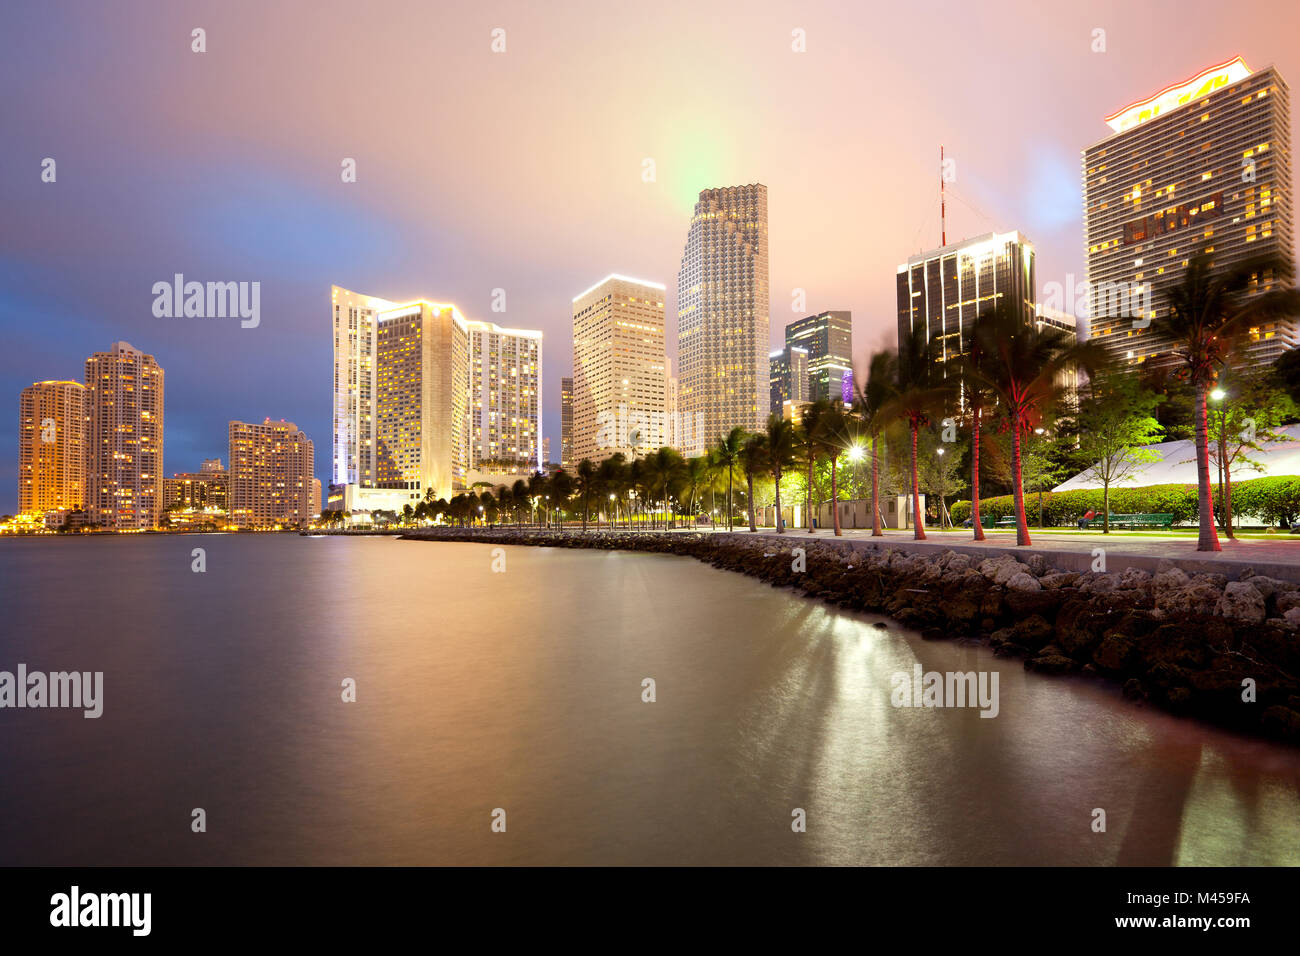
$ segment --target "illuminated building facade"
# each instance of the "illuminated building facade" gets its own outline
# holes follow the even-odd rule
[[[404,504],[417,504],[432,488],[436,497],[447,498],[464,485],[468,463],[469,338],[467,324],[455,306],[419,300],[401,304],[332,287],[334,349],[334,436],[333,485],[354,487],[347,499],[351,506],[400,510]]]
[[[542,468],[540,400],[542,380],[542,332],[502,328],[490,322],[468,321],[468,353],[469,467],[476,472],[492,473],[529,474]]]
[[[1115,132],[1083,151],[1085,243],[1089,283],[1085,291],[1091,339],[1100,343],[1114,361],[1166,365],[1178,361],[1162,321],[1169,316],[1166,291],[1180,282],[1184,268],[1194,255],[1209,254],[1214,267],[1223,268],[1262,256],[1278,256],[1284,264],[1282,271],[1258,274],[1250,292],[1261,293],[1295,281],[1295,248],[1289,88],[1273,67],[1252,73],[1238,57],[1117,112],[1105,120]],[[1288,318],[1251,328],[1245,364],[1269,363],[1297,344],[1297,324]],[[1116,306],[1112,288],[1145,288],[1144,316]]]
[[[832,400],[851,402],[853,397],[852,344],[852,320],[850,311],[827,311],[798,320],[787,326],[785,333],[786,346],[802,348],[807,353],[809,401]]]
[[[784,403],[789,402],[805,403],[809,401],[809,361],[808,352],[803,348],[787,345],[784,349],[770,353],[769,360],[770,366],[770,399],[769,410],[771,414],[783,415]]]
[[[655,451],[665,443],[666,375],[664,285],[612,274],[572,299],[574,365],[573,388],[573,460],[576,465],[585,459],[598,463],[618,451],[630,457]]]
[[[217,511],[224,512],[228,510],[228,470],[204,469],[197,472],[177,473],[163,480],[164,510],[173,508],[189,511]]]
[[[680,416],[693,423],[689,439],[683,442],[682,451],[689,455],[702,454],[707,444],[737,425],[753,432],[761,429],[770,405],[768,353],[770,318],[767,187],[760,184],[702,190],[694,211],[678,274],[678,401]]]
[[[85,503],[86,453],[85,430],[85,387],[76,381],[42,381],[24,388],[20,394],[18,508],[19,515],[82,509]]]
[[[139,530],[157,527],[162,508],[162,485],[164,418],[164,372],[155,359],[124,342],[117,342],[106,352],[93,353],[85,362],[86,513],[90,524],[113,530]]]
[[[1026,325],[1034,322],[1036,281],[1034,246],[1017,231],[1006,233],[993,233],[954,243],[910,257],[907,262],[897,267],[898,349],[909,348],[915,328],[922,330],[927,348],[943,366],[946,377],[950,362],[968,351],[976,317],[1003,301],[1009,301],[1023,314]]]
[[[562,377],[561,382],[561,454],[560,465],[563,470],[570,471],[575,466],[572,459],[573,447],[573,377]]]
[[[302,527],[315,515],[313,496],[314,445],[293,423],[268,419],[259,424],[231,421],[228,426],[229,456],[228,514],[231,524],[241,528],[263,529],[279,527]]]

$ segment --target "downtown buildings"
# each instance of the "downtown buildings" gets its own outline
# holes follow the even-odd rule
[[[810,402],[809,359],[806,349],[787,344],[783,349],[769,353],[769,409],[771,414],[782,416],[787,402],[797,406]]]
[[[827,311],[792,322],[785,330],[786,350],[801,349],[806,353],[808,384],[806,401],[835,401],[852,402],[854,383],[852,367],[852,320],[850,311]],[[780,415],[781,407],[773,407],[772,411]]]
[[[1294,282],[1294,206],[1291,159],[1289,88],[1273,67],[1252,73],[1239,56],[1120,110],[1105,119],[1114,132],[1083,151],[1084,229],[1088,282],[1080,307],[1087,309],[1091,335],[1115,362],[1169,364],[1176,360],[1162,321],[1169,315],[1165,293],[1178,282],[1191,257],[1207,253],[1218,270],[1260,257],[1278,257],[1283,268],[1258,273],[1251,292],[1260,293]],[[1245,362],[1267,364],[1298,343],[1296,322],[1287,318],[1250,329]]]
[[[511,475],[526,476],[542,467],[542,333],[465,319],[456,306],[420,300],[401,303],[336,287],[331,290],[334,360],[332,500],[343,510],[388,510],[399,512],[430,497],[446,499],[476,480]]]
[[[313,489],[314,449],[312,441],[292,423],[268,419],[259,424],[231,421],[228,426],[229,461],[227,498],[229,520],[233,527],[261,529],[305,526],[319,511],[319,492]]]
[[[562,470],[569,471],[575,466],[572,459],[573,437],[573,377],[561,377],[561,456],[559,464]]]
[[[585,459],[597,463],[619,452],[629,457],[654,451],[666,443],[667,391],[668,376],[665,343],[664,285],[612,273],[572,299],[574,371],[572,400],[573,414],[571,461],[575,464]]]
[[[680,418],[693,426],[677,440],[679,449],[688,455],[699,455],[711,441],[738,426],[754,432],[763,427],[770,404],[768,349],[770,319],[767,186],[760,184],[702,190],[694,211],[678,274],[678,407]]]

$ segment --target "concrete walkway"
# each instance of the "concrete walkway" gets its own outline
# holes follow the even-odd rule
[[[1104,550],[1107,572],[1119,571],[1130,566],[1153,572],[1160,561],[1169,560],[1190,573],[1204,572],[1224,574],[1234,580],[1245,569],[1284,580],[1300,581],[1300,538],[1281,535],[1275,540],[1220,539],[1222,552],[1197,552],[1195,537],[1156,538],[1094,533],[1031,533],[1032,546],[1016,548],[1014,532],[988,531],[984,542],[973,541],[970,529],[943,532],[928,528],[926,541],[914,541],[912,531],[886,530],[883,537],[872,538],[870,530],[848,529],[837,539],[831,531],[819,529],[810,535],[805,529],[791,529],[778,536],[772,528],[761,529],[756,533],[792,542],[800,539],[838,540],[859,549],[876,545],[921,553],[951,550],[983,558],[1010,551],[1021,560],[1040,552],[1052,566],[1065,570],[1090,571],[1095,559],[1094,548]],[[737,537],[755,537],[746,529],[730,532]],[[725,529],[714,533],[726,535]]]

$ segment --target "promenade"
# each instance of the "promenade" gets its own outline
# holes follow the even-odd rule
[[[870,547],[873,543],[916,553],[953,551],[983,558],[1010,551],[1022,561],[1039,552],[1052,566],[1069,571],[1090,571],[1098,548],[1104,550],[1105,570],[1112,572],[1134,567],[1153,572],[1161,560],[1168,560],[1189,572],[1222,573],[1232,580],[1249,567],[1256,573],[1285,580],[1300,581],[1300,536],[1279,535],[1268,539],[1220,539],[1221,552],[1198,552],[1194,535],[1154,536],[1144,533],[1044,531],[1031,530],[1032,546],[1017,548],[1015,531],[986,530],[986,541],[973,541],[969,528],[952,531],[926,530],[927,540],[915,541],[911,530],[885,530],[883,537],[873,538],[869,529],[845,529],[838,540],[856,548]],[[724,528],[713,533],[749,537],[765,535],[787,540],[801,539],[836,539],[831,529],[819,529],[810,534],[806,529],[791,529],[779,535],[771,528],[761,528],[754,534],[746,528],[728,533]]]

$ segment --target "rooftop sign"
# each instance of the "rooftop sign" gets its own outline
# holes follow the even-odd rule
[[[1105,121],[1116,132],[1122,132],[1168,111],[1203,97],[1223,87],[1249,76],[1252,72],[1245,64],[1241,56],[1209,68],[1189,79],[1169,87],[1146,99],[1133,103],[1106,117]]]

